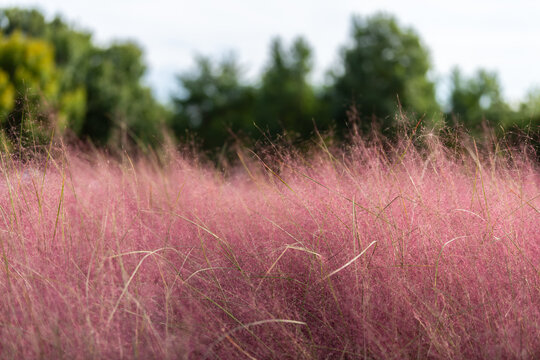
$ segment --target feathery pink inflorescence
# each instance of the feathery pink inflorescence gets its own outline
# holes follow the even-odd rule
[[[358,140],[346,150],[314,151],[307,156],[282,153],[260,158],[250,152],[240,153],[241,163],[225,174],[175,155],[162,167],[149,160],[112,161],[98,156],[89,160],[68,151],[57,159],[31,165],[18,165],[4,155],[0,183],[0,358],[71,358],[75,359],[146,358],[172,359],[229,358],[347,358],[382,359],[395,358],[474,359],[497,358],[538,358],[540,352],[540,176],[537,164],[516,153],[504,156],[493,153],[453,152],[434,141],[420,150],[406,141],[392,150]]]

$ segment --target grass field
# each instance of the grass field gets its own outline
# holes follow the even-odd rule
[[[322,143],[304,156],[283,150],[256,154],[245,149],[238,152],[238,165],[221,171],[171,151],[164,166],[147,159],[113,160],[101,155],[83,156],[68,150],[56,156],[22,164],[2,154],[0,184],[0,358],[5,359],[358,359],[532,359],[540,357],[540,174],[538,165],[518,151],[478,151],[473,143],[454,151],[441,145],[438,137],[426,135],[390,147],[358,140],[345,149],[329,149]]]

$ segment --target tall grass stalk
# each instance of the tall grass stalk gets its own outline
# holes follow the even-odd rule
[[[123,155],[119,160],[50,147],[41,160],[23,161],[5,152],[1,155],[0,202],[0,359],[58,359],[198,359],[202,358],[297,359],[341,358],[350,359],[432,358],[437,359],[534,359],[540,356],[540,176],[538,164],[525,154],[500,146],[493,153],[473,143],[445,147],[442,139],[417,128],[392,145],[377,137],[372,143],[356,137],[344,148],[327,145],[321,136],[311,151],[304,154],[275,147],[259,152],[238,148],[238,164],[222,172],[198,160],[170,150],[166,161]]]

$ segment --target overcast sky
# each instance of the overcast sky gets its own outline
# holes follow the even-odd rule
[[[41,9],[48,18],[60,13],[68,22],[92,32],[96,40],[105,44],[113,40],[134,40],[143,47],[149,70],[147,80],[161,99],[165,100],[176,88],[174,75],[192,68],[194,54],[203,54],[219,58],[233,50],[251,78],[259,74],[267,57],[270,40],[275,36],[281,36],[286,42],[302,34],[314,48],[316,65],[314,79],[322,82],[323,75],[338,59],[338,51],[350,38],[351,15],[368,15],[381,11],[395,15],[402,25],[414,27],[430,51],[435,77],[445,79],[453,66],[457,65],[470,75],[478,66],[498,72],[507,100],[514,101],[521,99],[529,89],[540,84],[540,1],[530,0],[499,1],[467,0],[442,1],[398,0],[359,1],[339,0],[328,1],[300,0],[230,0],[226,1],[192,0],[188,1],[158,0],[147,1],[141,0],[0,0],[0,7],[15,6],[32,6]]]

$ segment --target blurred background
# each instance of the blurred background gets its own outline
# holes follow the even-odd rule
[[[540,43],[537,39],[540,34],[540,4],[532,1],[456,1],[449,3],[426,1],[335,1],[331,2],[281,1],[266,2],[237,0],[222,2],[203,0],[195,2],[163,0],[147,1],[108,1],[78,2],[63,0],[35,1],[0,1],[0,134],[3,147],[9,149],[44,146],[55,138],[119,149],[159,147],[166,139],[179,142],[195,140],[203,149],[222,150],[239,140],[248,144],[263,138],[280,138],[298,144],[313,136],[314,128],[338,138],[350,132],[352,124],[363,133],[374,128],[391,137],[403,113],[414,126],[420,119],[422,127],[433,128],[461,126],[476,136],[488,127],[498,136],[518,131],[533,139],[540,126]]]

